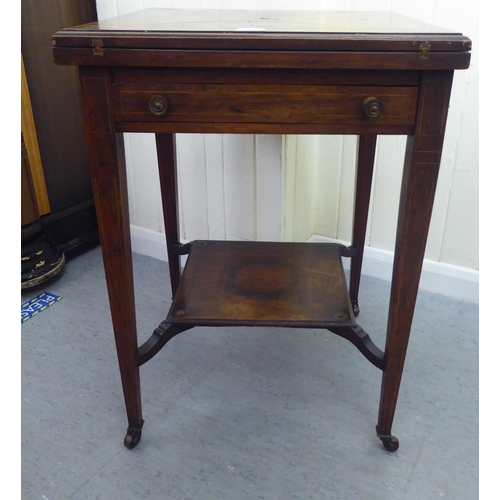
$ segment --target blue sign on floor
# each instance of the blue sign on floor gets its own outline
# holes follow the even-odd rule
[[[52,294],[46,292],[42,292],[37,296],[31,299],[27,303],[22,304],[21,311],[21,323],[25,322],[54,304],[62,299],[62,297]]]

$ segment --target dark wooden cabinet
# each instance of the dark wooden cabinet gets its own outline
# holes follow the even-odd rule
[[[32,227],[21,229],[27,239],[38,232],[47,232],[65,254],[98,243],[98,236],[94,202],[90,179],[88,158],[86,149],[78,71],[70,67],[58,67],[53,64],[51,35],[56,31],[68,25],[90,22],[97,19],[95,0],[22,0],[21,11],[21,48],[34,121],[34,128],[43,171],[40,181],[47,197],[40,213],[36,232]],[[28,149],[33,145],[25,139]]]

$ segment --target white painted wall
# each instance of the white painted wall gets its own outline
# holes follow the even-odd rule
[[[182,134],[178,136],[181,235],[184,240],[199,238],[226,239],[292,240],[303,241],[317,236],[350,241],[356,137],[290,136],[234,136]],[[103,19],[150,7],[203,8],[314,10],[388,10],[462,32],[473,40],[472,64],[468,70],[456,72],[452,95],[440,177],[426,255],[431,262],[478,270],[478,7],[464,0],[337,0],[123,0],[97,0],[98,16]],[[129,191],[135,250],[165,258],[162,235],[163,227],[154,140],[151,134],[130,134],[125,138],[129,181]],[[405,137],[379,137],[367,241],[374,250],[393,251]],[[140,242],[150,238],[151,245]]]

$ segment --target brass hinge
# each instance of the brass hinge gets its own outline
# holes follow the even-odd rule
[[[428,59],[429,57],[429,52],[431,48],[431,43],[427,42],[425,42],[420,45],[420,59]]]
[[[95,56],[102,56],[104,55],[103,48],[103,44],[102,40],[92,40],[93,54]]]

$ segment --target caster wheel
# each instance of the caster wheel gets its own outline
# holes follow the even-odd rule
[[[124,442],[124,446],[129,449],[133,449],[139,442],[141,438],[141,433],[135,433],[129,432],[125,437]]]
[[[140,427],[128,427],[126,435],[124,439],[124,446],[129,449],[133,449],[140,441],[142,433],[142,428],[144,423],[143,419]]]
[[[395,452],[399,447],[399,440],[395,436],[389,435],[391,436],[384,437],[380,437],[384,446],[387,451],[391,452]]]

